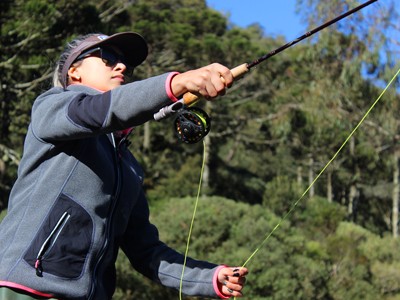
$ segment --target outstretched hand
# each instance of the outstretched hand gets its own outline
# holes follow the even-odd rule
[[[207,66],[195,70],[191,70],[174,76],[171,82],[171,90],[176,97],[181,97],[185,92],[190,92],[196,95],[201,96],[207,99],[211,99],[221,95],[225,95],[226,89],[232,85],[234,79],[230,70],[226,67],[218,63],[214,63]]]
[[[243,297],[242,290],[246,281],[245,277],[248,273],[247,268],[241,267],[227,267],[221,269],[218,274],[218,284],[220,291],[226,296]]]

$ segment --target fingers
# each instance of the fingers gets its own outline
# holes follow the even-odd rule
[[[241,291],[236,290],[232,289],[227,286],[223,286],[222,290],[221,291],[224,295],[236,297],[242,297],[243,295]]]
[[[226,89],[232,84],[233,80],[233,76],[229,69],[219,64],[213,64],[204,68],[206,69],[201,71],[208,75],[206,75],[204,82],[199,82],[200,87],[200,94],[206,98],[214,98],[218,96],[226,94]],[[204,89],[202,85],[202,84],[204,84]]]
[[[237,282],[239,278],[244,278],[248,273],[248,269],[244,267],[226,267],[221,269],[218,275],[218,279],[222,282],[226,279],[233,280],[231,281]]]
[[[218,275],[218,279],[221,286],[221,292],[225,295],[230,296],[239,297],[243,296],[242,290],[246,281],[245,277],[248,273],[247,268],[233,267],[228,267],[221,269]]]
[[[186,92],[190,92],[199,96],[201,96],[207,99],[211,99],[226,93],[226,89],[232,85],[234,79],[232,74],[228,68],[218,63],[216,63],[194,70],[189,71],[175,76],[171,82],[171,88],[175,96],[179,97]]]
[[[238,283],[233,283],[233,281],[231,280],[224,280],[222,284],[223,285],[222,290],[223,293],[226,294],[239,297],[243,296],[242,292],[243,286],[245,282],[246,279],[244,278],[239,278],[237,282]]]

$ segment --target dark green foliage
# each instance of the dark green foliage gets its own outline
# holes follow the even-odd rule
[[[389,238],[381,238],[353,224],[341,221],[343,213],[338,205],[326,203],[326,199],[308,201],[295,224],[289,220],[283,222],[268,209],[259,205],[249,205],[218,197],[200,198],[190,243],[189,255],[195,258],[234,265],[242,263],[258,248],[258,251],[246,265],[250,270],[245,291],[245,299],[388,299],[380,292],[383,288],[390,294],[396,293],[398,286],[395,280],[400,274],[394,267],[397,263],[399,242]],[[152,207],[152,220],[159,227],[161,239],[184,254],[194,205],[196,198],[176,198],[165,200]],[[152,299],[163,292],[158,285],[151,284],[146,280],[136,281],[137,275],[127,268],[126,258],[121,254],[118,261],[119,271],[124,275],[120,281],[124,289],[118,289],[116,299],[133,299],[138,295],[143,299]],[[176,299],[176,293],[165,291],[162,299]],[[382,270],[385,266],[390,268],[392,279],[386,282],[387,274]],[[279,227],[262,245],[261,243],[279,223]],[[130,279],[126,281],[127,274]]]

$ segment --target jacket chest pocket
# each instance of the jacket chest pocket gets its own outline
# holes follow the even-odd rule
[[[23,259],[36,270],[36,275],[42,277],[43,273],[47,273],[64,278],[77,278],[82,274],[87,255],[90,248],[93,232],[93,223],[88,213],[78,204],[66,195],[62,194],[57,200],[51,211],[40,228]]]

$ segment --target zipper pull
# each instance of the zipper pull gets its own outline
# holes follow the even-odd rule
[[[37,258],[36,263],[35,261],[35,265],[36,275],[39,277],[43,277],[43,273],[42,262],[41,258]]]

